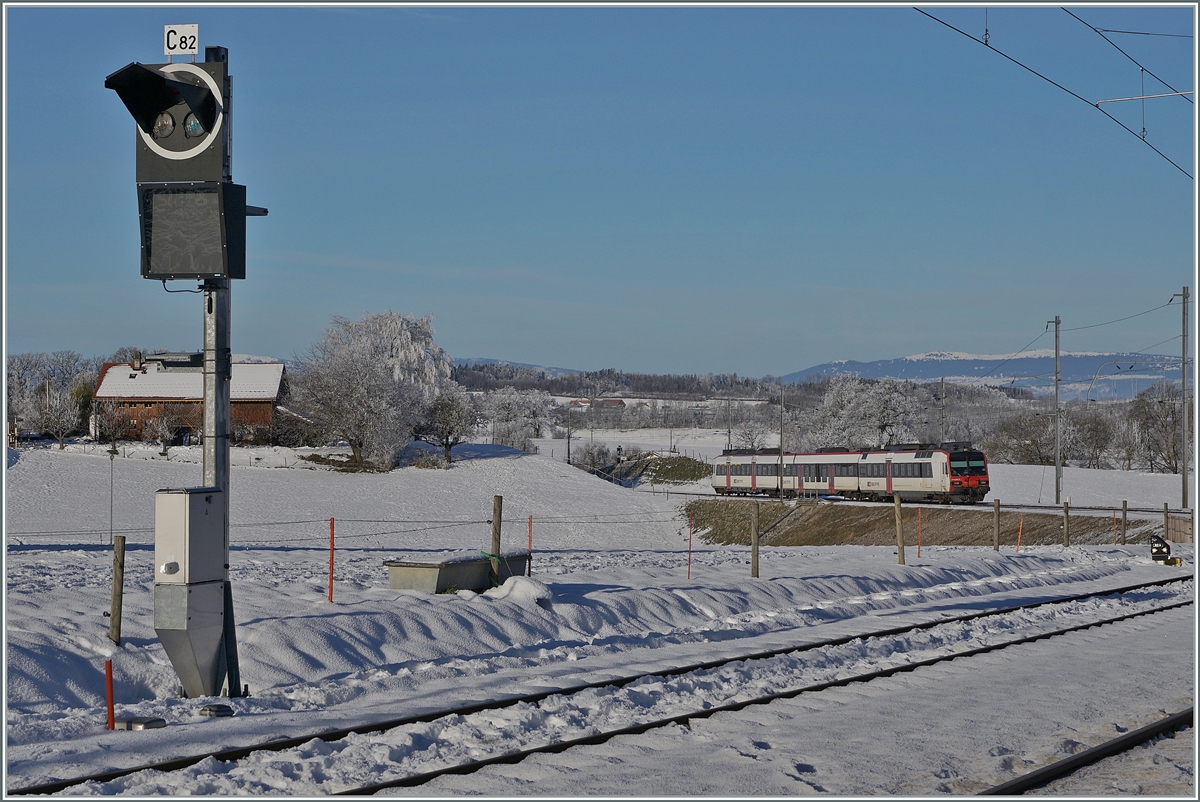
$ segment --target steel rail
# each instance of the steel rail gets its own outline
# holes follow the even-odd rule
[[[687,724],[694,719],[704,719],[723,712],[737,712],[753,705],[767,704],[777,700],[794,698],[799,695],[887,677],[940,663],[1046,639],[1194,604],[1194,599],[1173,604],[1021,638],[1006,642],[883,669],[864,674],[820,683],[647,722],[619,729],[540,746],[365,786],[334,792],[333,795],[359,796],[373,794],[386,789],[421,785],[443,776],[455,774],[469,774],[491,765],[518,763],[531,755],[561,752],[576,746],[595,745],[623,735],[635,735],[673,724]]]
[[[893,636],[948,624],[964,622],[1057,604],[1118,594],[1193,580],[1192,575],[1177,575],[1168,578],[1119,587],[1057,597],[1037,602],[1011,606],[815,641],[798,646],[789,646],[648,672],[487,701],[459,707],[314,733],[247,746],[165,760],[123,769],[118,769],[6,791],[10,795],[45,794],[58,792],[86,782],[107,782],[145,770],[174,771],[194,765],[210,757],[223,762],[238,761],[257,751],[281,751],[303,745],[315,739],[331,742],[356,734],[372,734],[416,723],[426,723],[452,715],[464,716],[488,710],[498,710],[524,703],[534,704],[553,696],[568,695],[603,687],[622,687],[646,678],[667,677],[716,668],[735,662],[765,659],[845,644],[858,640]],[[1082,626],[1084,628],[1110,622],[1106,620]],[[1192,604],[1189,600],[1172,606]],[[1034,639],[1062,633],[1054,632]],[[951,658],[936,658],[935,662]]]
[[[1100,760],[1129,750],[1160,734],[1193,724],[1193,707],[1188,708],[1151,724],[1124,734],[1116,738],[981,792],[977,795],[1019,795],[1059,778]]]

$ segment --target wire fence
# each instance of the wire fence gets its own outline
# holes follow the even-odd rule
[[[230,523],[230,548],[285,544],[301,546],[308,544],[324,546],[329,540],[330,518]],[[491,527],[491,519],[435,519],[335,518],[337,541],[367,541],[420,533],[441,532],[469,527]],[[129,545],[153,544],[155,531],[153,527],[106,527],[7,531],[6,538],[9,545],[111,545],[113,536],[125,536]],[[538,526],[563,527],[613,526],[666,524],[683,520],[677,512],[644,512],[617,512],[593,515],[533,516]],[[502,519],[503,528],[524,527],[529,520],[529,515]],[[261,535],[258,530],[270,530]]]

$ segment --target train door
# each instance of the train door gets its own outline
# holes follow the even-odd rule
[[[889,459],[885,461],[885,493],[889,496],[893,494],[893,462]]]
[[[732,488],[732,462],[727,458],[726,462],[725,481],[725,485],[727,492]]]
[[[756,460],[752,458],[750,470],[751,493],[757,493],[757,467]]]
[[[828,491],[829,495],[836,495],[835,484],[835,465],[830,464],[827,466],[828,486]]]

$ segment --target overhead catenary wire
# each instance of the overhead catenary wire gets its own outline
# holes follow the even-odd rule
[[[1146,68],[1135,59],[1123,50],[1104,34],[1104,30],[1091,25],[1065,7],[1060,9],[1081,23],[1095,32],[1127,58],[1136,65],[1144,72],[1149,74],[1173,92],[1179,92],[1175,88]],[[1181,94],[1187,102],[1193,103],[1193,100]],[[1171,36],[1170,34],[1141,34],[1148,35]],[[1120,31],[1110,31],[1121,33],[1136,33],[1138,32]],[[1185,38],[1192,38],[1188,36]]]
[[[1134,31],[1111,29],[1095,28],[1096,32],[1127,34],[1134,35],[1155,36],[1162,37],[1185,38],[1190,39],[1194,37],[1190,34],[1175,34],[1156,32],[1150,32]]]
[[[1090,101],[991,45],[968,33],[918,8],[913,7],[915,11],[976,42],[1079,100],[1096,109],[1122,128],[1137,138],[1148,147],[1190,179],[1194,176],[1161,151],[1138,133],[1134,131],[1094,102]]]

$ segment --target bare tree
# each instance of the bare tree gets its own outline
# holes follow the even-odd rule
[[[1178,385],[1163,380],[1137,394],[1132,406],[1131,415],[1138,427],[1145,452],[1149,460],[1151,472],[1160,466],[1164,472],[1179,473],[1181,461],[1181,393]]]
[[[64,447],[64,439],[80,429],[81,419],[79,408],[67,390],[55,386],[49,382],[43,382],[42,386],[33,392],[34,400],[27,424],[30,429],[52,435],[56,440],[61,451]]]
[[[734,443],[740,448],[755,450],[764,448],[772,431],[770,426],[759,417],[752,417],[744,420],[735,426],[733,432]]]
[[[104,401],[93,405],[92,410],[92,422],[93,434],[98,440],[110,442],[114,450],[118,440],[127,435],[130,423],[130,417],[127,410],[114,401]]]
[[[1108,415],[1093,409],[1086,409],[1069,412],[1065,417],[1071,422],[1073,453],[1080,462],[1083,468],[1103,468],[1107,467],[1104,457],[1113,439],[1115,426]]]
[[[199,424],[199,408],[194,405],[173,402],[161,404],[154,418],[150,420],[145,429],[146,434],[162,446],[161,456],[169,457],[169,447],[184,428],[197,428]]]
[[[425,418],[416,428],[414,433],[416,438],[443,448],[447,466],[452,462],[451,449],[455,446],[467,442],[474,432],[478,421],[478,415],[460,390],[445,390],[434,399]]]
[[[1127,416],[1115,422],[1112,442],[1112,447],[1121,468],[1127,471],[1132,470],[1135,464],[1140,464],[1144,457],[1144,450],[1138,425],[1131,417]]]
[[[507,387],[484,394],[483,405],[487,419],[492,424],[493,442],[526,451],[533,451],[532,439],[541,436],[552,424],[552,400],[547,392],[539,390],[521,390]]]
[[[1002,419],[991,434],[982,441],[981,445],[987,452],[991,461],[1018,464],[1053,465],[1055,461],[1054,446],[1054,424],[1052,415],[1026,411]]]

